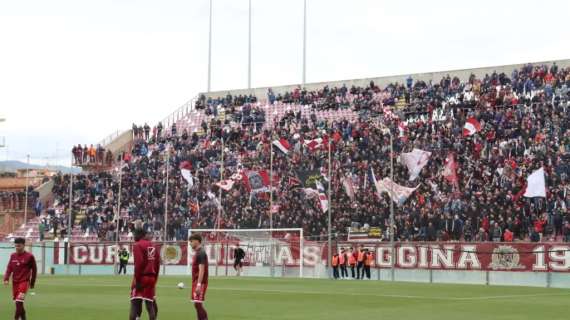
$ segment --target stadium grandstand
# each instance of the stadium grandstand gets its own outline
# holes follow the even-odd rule
[[[0,1],[0,88],[0,264],[4,271],[0,292],[0,319],[83,320],[253,319],[290,320],[398,319],[453,320],[567,319],[570,294],[570,70],[570,42],[565,42],[570,1],[548,3],[485,1],[470,6],[460,2],[301,0],[292,1],[220,0],[184,1],[33,1]]]
[[[570,147],[569,115],[570,59],[535,63],[312,84],[203,93],[154,126],[134,124],[132,130],[118,134],[96,147],[73,147],[74,163],[83,169],[83,174],[53,176],[49,205],[7,237],[25,236],[31,240],[65,238],[70,222],[72,226],[71,241],[131,241],[133,226],[138,222],[158,240],[186,240],[190,229],[249,229],[302,228],[306,239],[321,241],[330,236],[337,241],[361,238],[388,241],[390,237],[390,214],[393,209],[393,238],[398,241],[532,241],[537,242],[570,241],[569,151]],[[544,171],[543,185],[548,186],[544,196],[527,197],[536,182],[528,177],[540,169]],[[14,196],[2,194],[2,207],[14,205]]]

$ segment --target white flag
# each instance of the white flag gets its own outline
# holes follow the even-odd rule
[[[325,193],[325,189],[321,182],[320,181],[316,181],[317,191],[318,189],[319,195],[319,199],[322,211],[325,212],[327,212],[329,204],[328,201],[328,199]]]
[[[190,171],[191,170],[185,169],[181,169],[181,174],[188,183],[188,189],[190,189],[194,186],[193,177]]]
[[[408,198],[419,186],[414,188],[410,188],[399,185],[394,182],[389,178],[385,178],[381,181],[377,182],[377,188],[379,193],[387,192],[392,200],[399,205],[403,205]]]
[[[409,153],[401,153],[401,160],[407,167],[410,174],[409,181],[415,180],[419,175],[424,166],[427,164],[431,155],[431,152],[424,151],[419,149],[413,149],[413,151]]]
[[[527,185],[525,193],[524,192],[524,197],[546,197],[546,189],[544,169],[540,168],[531,174],[527,179]]]

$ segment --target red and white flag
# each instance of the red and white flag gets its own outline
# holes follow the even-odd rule
[[[246,188],[250,192],[268,192],[270,184],[270,179],[269,175],[266,170],[252,171],[246,171],[242,176],[242,180]]]
[[[352,201],[353,199],[354,201],[355,195],[354,186],[353,181],[351,177],[346,177],[345,175],[342,180],[343,187],[346,193]]]
[[[290,144],[289,143],[286,138],[281,138],[281,139],[273,141],[273,145],[275,146],[284,153],[287,154],[288,154],[291,148]]]
[[[235,181],[230,179],[226,180],[223,180],[215,184],[217,186],[222,189],[226,191],[230,191],[233,187],[235,183]]]
[[[325,189],[323,185],[322,185],[320,181],[316,181],[316,185],[318,192],[319,200],[321,208],[323,212],[327,212],[329,206],[328,199],[325,193]]]
[[[191,162],[187,161],[182,161],[179,167],[181,169],[192,170],[192,166]]]
[[[457,165],[457,164],[454,158],[454,154],[453,153],[449,153],[445,161],[445,164],[444,169],[442,174],[446,179],[449,183],[451,183],[455,185],[457,185],[458,181],[457,172],[456,173]]]
[[[192,167],[191,163],[187,161],[183,161],[180,165],[181,174],[188,184],[187,188],[190,189],[194,186],[193,176],[191,172]]]
[[[323,147],[324,146],[322,138],[316,138],[318,139],[308,140],[304,140],[303,144],[306,147],[312,152],[313,152]]]
[[[419,175],[424,166],[427,164],[431,155],[431,152],[424,151],[419,149],[413,149],[413,151],[408,153],[401,153],[401,162],[407,166],[410,175],[409,182],[415,180]]]
[[[477,120],[476,118],[472,117],[466,121],[466,122],[463,129],[463,136],[467,137],[473,135],[478,132],[481,131],[481,125]]]
[[[541,166],[541,168],[537,170],[528,176],[526,189],[523,197],[546,197],[546,190],[545,175],[544,170]]]

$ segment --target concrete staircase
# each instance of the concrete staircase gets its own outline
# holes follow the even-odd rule
[[[30,220],[25,224],[22,225],[16,230],[5,238],[9,240],[20,237],[33,241],[39,241],[39,229],[38,227],[42,217],[36,217]]]

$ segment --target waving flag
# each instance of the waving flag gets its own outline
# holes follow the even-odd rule
[[[257,171],[249,171],[245,172],[242,176],[243,182],[247,189],[251,192],[265,192],[269,191],[270,180],[269,175],[266,170],[261,170]]]
[[[192,170],[192,164],[188,161],[182,161],[180,164],[179,168],[181,169]]]
[[[183,161],[180,165],[181,174],[188,184],[188,189],[191,189],[194,185],[193,177],[191,171],[190,171],[192,167],[191,163],[187,161]]]
[[[523,197],[546,197],[546,190],[545,175],[544,170],[541,166],[541,168],[535,171],[530,175],[528,176],[526,189]]]
[[[350,177],[345,176],[345,177],[342,178],[342,184],[345,191],[348,196],[351,200],[354,200],[355,196],[355,192],[354,188],[353,179]]]
[[[463,129],[463,136],[465,137],[473,135],[478,132],[481,131],[481,125],[477,120],[476,118],[472,117],[466,121],[466,122]]]
[[[415,180],[419,175],[424,166],[427,164],[431,155],[431,152],[424,151],[419,149],[413,149],[413,151],[409,153],[401,153],[401,160],[407,167],[410,174],[409,181]]]
[[[458,184],[458,179],[456,171],[457,169],[457,164],[454,158],[454,154],[453,153],[449,153],[445,161],[445,164],[444,169],[442,174],[448,182],[453,184],[456,185]]]
[[[281,138],[281,139],[273,141],[273,145],[275,146],[281,151],[286,154],[288,154],[291,148],[291,147],[289,143],[286,138]]]
[[[215,185],[222,189],[226,191],[230,191],[233,187],[235,183],[235,181],[230,179],[226,180],[223,180],[219,182],[218,181]]]
[[[325,193],[325,189],[321,182],[319,181],[316,182],[317,187],[318,195],[321,208],[323,212],[327,212],[329,206],[328,199]]]
[[[308,140],[304,140],[303,145],[307,148],[312,152],[313,152],[324,147],[323,139],[321,138],[316,138],[318,139]]]
[[[414,188],[405,187],[397,184],[389,178],[384,178],[383,180],[377,183],[377,190],[381,193],[385,192],[389,194],[390,198],[398,205],[403,205],[409,197],[419,186],[419,185]]]
[[[378,182],[376,178],[373,170],[371,166],[369,169],[368,175],[372,185],[373,185],[376,190],[377,194],[379,195],[384,191],[380,189],[379,188]],[[367,179],[365,179],[365,183]],[[365,187],[366,189],[366,184]]]

